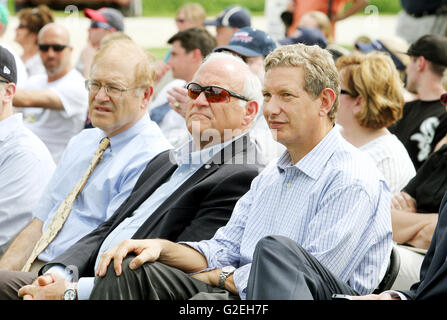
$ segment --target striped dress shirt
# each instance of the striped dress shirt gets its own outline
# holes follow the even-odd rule
[[[230,265],[235,266],[234,281],[241,298],[245,299],[252,258],[257,242],[263,237],[269,235],[281,235],[291,238],[313,255],[335,275],[347,283],[361,294],[371,292],[379,283],[386,271],[392,244],[392,234],[390,208],[391,194],[380,172],[368,157],[343,139],[337,129],[332,129],[325,138],[294,166],[287,151],[277,160],[272,161],[253,181],[250,190],[237,202],[231,218],[227,225],[219,229],[211,240],[185,243],[202,253],[208,260],[208,270]]]

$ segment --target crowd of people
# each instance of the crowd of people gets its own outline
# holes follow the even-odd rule
[[[164,60],[156,60],[125,33],[125,20],[119,11],[110,7],[83,10],[89,21],[88,40],[77,62],[72,63],[72,47],[68,30],[54,19],[52,11],[44,5],[19,10],[15,41],[24,49],[21,55],[0,43],[0,299],[85,300],[287,299],[328,300],[335,294],[345,294],[354,299],[437,299],[447,294],[443,273],[447,251],[447,205],[444,195],[447,190],[447,36],[439,24],[410,42],[403,38],[378,39],[360,38],[348,49],[337,44],[334,31],[337,21],[349,17],[366,6],[367,0],[290,2],[281,16],[286,32],[278,42],[265,31],[252,27],[249,9],[234,5],[224,8],[215,19],[209,21],[202,5],[190,2],[177,9],[175,20],[178,31],[165,41],[170,47]],[[408,0],[401,2],[412,18],[444,14],[442,0],[435,11],[422,8],[418,16]],[[382,285],[389,276],[392,255],[399,255],[399,269],[392,282]],[[8,9],[0,2],[0,34],[8,26]]]

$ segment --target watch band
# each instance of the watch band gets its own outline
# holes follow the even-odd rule
[[[222,268],[219,276],[218,287],[222,289],[225,289],[225,282],[228,277],[236,270],[236,268],[232,266],[226,266]]]
[[[77,300],[77,284],[75,283],[70,283],[66,290],[64,292],[62,296],[62,300]]]

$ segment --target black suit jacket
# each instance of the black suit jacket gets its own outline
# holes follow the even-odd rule
[[[218,228],[226,224],[238,199],[249,190],[251,182],[263,166],[257,163],[252,164],[258,155],[255,145],[250,140],[248,135],[244,135],[218,153],[175,191],[145,222],[134,235],[133,239],[152,238],[161,238],[173,241],[198,241],[211,238]],[[41,274],[53,265],[73,266],[78,267],[79,277],[94,276],[94,267],[97,255],[104,240],[110,232],[116,228],[125,218],[129,216],[161,185],[168,180],[177,167],[170,159],[170,151],[165,151],[150,161],[138,180],[131,194],[110,219],[80,240],[60,256],[44,266],[40,271]]]
[[[427,252],[421,267],[420,277],[420,281],[412,285],[409,291],[402,291],[408,298],[420,300],[437,298],[436,299],[445,298],[447,295],[447,233],[447,193],[442,200],[439,212],[438,222],[428,251]]]

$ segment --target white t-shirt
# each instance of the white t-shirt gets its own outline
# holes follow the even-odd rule
[[[411,178],[413,178],[416,172],[413,164],[406,149],[397,137],[392,134],[388,134],[375,139],[360,147],[359,149],[367,153],[375,163],[377,167],[382,173],[392,193],[398,193],[405,187]]]
[[[46,74],[46,71],[41,59],[40,55],[37,53],[26,61],[25,64],[26,69],[29,77],[40,74]]]
[[[35,75],[29,78],[23,89],[28,90],[36,90],[49,89],[56,93],[64,106],[64,110],[56,110],[40,108],[20,108],[24,115],[24,119],[25,125],[39,137],[46,145],[52,155],[55,162],[57,163],[69,140],[83,129],[87,117],[88,107],[88,93],[84,86],[84,78],[77,70],[73,69],[63,77],[53,82],[49,82],[46,74]]]
[[[1,47],[2,46],[11,52],[11,53],[14,57],[16,63],[17,75],[17,86],[21,88],[22,88],[25,83],[27,82],[28,76],[26,68],[20,56],[8,45],[4,43],[1,43]]]

